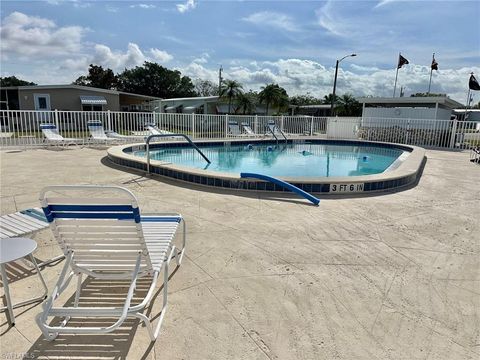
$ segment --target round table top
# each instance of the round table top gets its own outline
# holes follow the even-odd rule
[[[32,253],[37,247],[37,243],[33,240],[28,238],[17,237],[15,238],[10,238],[0,239],[0,263],[2,264],[19,259]]]

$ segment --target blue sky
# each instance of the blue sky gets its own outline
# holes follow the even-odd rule
[[[469,73],[473,71],[480,77],[480,1],[408,1],[394,0],[372,1],[207,1],[197,0],[159,1],[4,1],[0,3],[1,11],[1,76],[13,75],[42,84],[56,84],[69,83],[87,71],[88,64],[93,63],[118,71],[140,65],[145,61],[155,61],[169,68],[178,69],[193,79],[201,78],[216,81],[219,64],[224,66],[224,77],[238,80],[247,89],[257,90],[267,83],[275,82],[286,88],[290,95],[309,93],[320,98],[331,91],[335,60],[355,51],[359,56],[342,60],[338,83],[338,92],[357,95],[391,96],[399,50],[411,62],[399,71],[398,85],[405,87],[407,97],[411,92],[426,91],[433,51],[440,69],[433,74],[432,92],[445,92],[461,102],[465,102]]]

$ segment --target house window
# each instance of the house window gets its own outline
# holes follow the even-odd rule
[[[82,105],[82,110],[85,111],[103,111],[103,106],[101,105],[93,105],[87,104],[89,105]]]
[[[49,94],[34,94],[35,111],[36,110],[42,110],[46,111],[51,109],[50,104],[50,98]]]

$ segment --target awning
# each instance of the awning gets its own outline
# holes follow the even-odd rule
[[[188,106],[183,108],[183,113],[194,113],[197,108],[197,106]]]
[[[106,99],[102,96],[80,96],[81,104],[84,105],[107,105],[107,103]]]
[[[172,113],[176,112],[177,107],[175,106],[171,106],[167,107],[163,110],[168,113]]]

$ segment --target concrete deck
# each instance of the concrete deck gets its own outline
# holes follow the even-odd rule
[[[470,163],[466,152],[427,151],[428,160],[418,186],[408,190],[371,197],[334,198],[325,196],[319,207],[310,206],[305,201],[292,197],[271,198],[261,194],[243,196],[222,191],[214,193],[194,186],[176,186],[170,181],[143,178],[138,174],[124,172],[101,163],[106,151],[90,149],[67,150],[61,151],[37,150],[11,153],[1,152],[1,214],[40,205],[37,199],[41,187],[50,184],[117,184],[127,187],[137,195],[142,211],[176,211],[184,214],[188,227],[188,246],[184,263],[172,276],[169,285],[169,304],[160,338],[152,345],[145,329],[135,320],[128,321],[120,330],[106,336],[61,336],[51,343],[43,339],[33,319],[41,310],[40,304],[16,309],[16,327],[9,327],[4,313],[0,314],[0,358],[17,358],[68,359],[100,358],[105,359],[451,359],[478,359],[480,355],[480,166]],[[28,262],[21,261],[10,267],[12,296],[19,301],[41,290],[38,280],[31,274]],[[61,253],[48,228],[31,236],[40,244],[35,257],[44,260]],[[50,288],[64,263],[47,267],[42,271]],[[99,302],[118,300],[123,284],[111,283],[106,285],[110,297]],[[92,300],[102,283],[85,283],[88,294]],[[159,297],[152,309],[152,314],[157,314],[162,301]],[[72,301],[67,296],[61,303]]]

